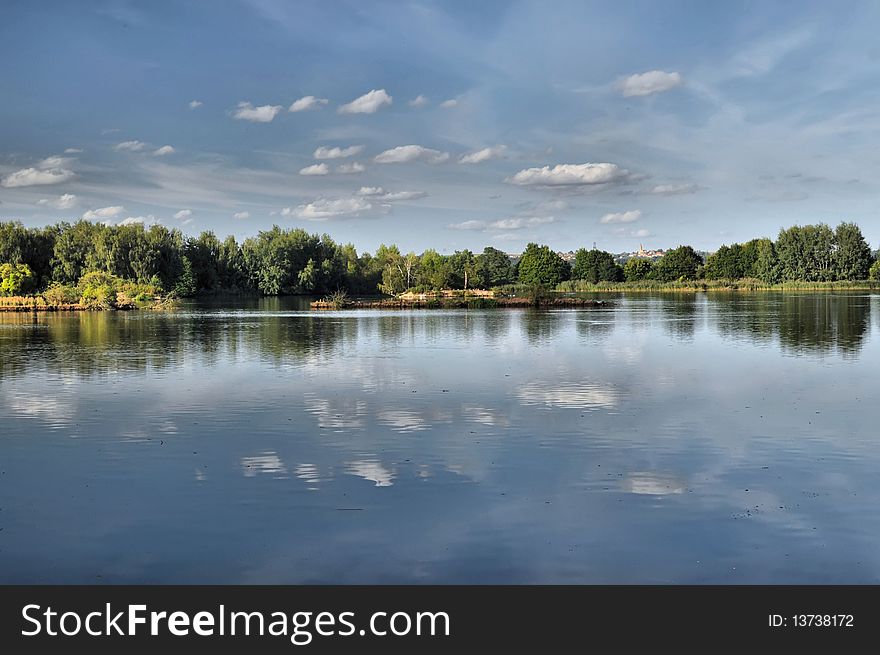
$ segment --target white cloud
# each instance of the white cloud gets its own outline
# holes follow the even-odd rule
[[[489,229],[508,230],[516,230],[555,222],[555,218],[551,216],[543,217],[517,217],[498,220],[489,224]]]
[[[383,88],[378,90],[372,90],[349,103],[339,107],[338,112],[342,114],[368,113],[370,114],[374,113],[384,106],[391,105],[393,101],[393,97],[387,94]]]
[[[313,155],[315,159],[333,159],[350,157],[358,154],[363,150],[364,146],[360,145],[353,145],[355,146],[343,147],[319,147],[314,151]]]
[[[182,220],[190,218],[193,214],[192,210],[188,209],[182,209],[174,214],[173,216],[175,219]]]
[[[440,103],[440,107],[446,109],[453,108],[457,106],[458,102],[456,99],[448,99]]]
[[[114,218],[124,211],[124,206],[108,206],[101,208],[87,211],[83,214],[82,219],[91,221],[92,220]]]
[[[425,96],[420,94],[408,102],[409,106],[416,108],[422,107],[428,104],[428,98]]]
[[[296,113],[297,112],[307,111],[320,109],[324,105],[328,104],[328,99],[324,98],[320,98],[310,95],[298,99],[291,104],[288,111]]]
[[[352,162],[350,163],[345,163],[340,165],[336,168],[336,172],[340,174],[357,174],[362,173],[367,169],[364,165],[358,162]]]
[[[299,172],[300,175],[309,176],[321,176],[329,174],[329,169],[326,163],[321,163],[312,165],[302,168]]]
[[[664,185],[657,185],[650,189],[649,193],[661,195],[671,195],[692,194],[697,192],[698,188],[696,184],[668,184]]]
[[[42,199],[37,202],[38,205],[49,206],[59,209],[69,209],[75,206],[78,200],[74,194],[64,194],[54,200]]]
[[[378,163],[403,163],[421,159],[434,163],[442,162],[448,159],[450,154],[418,145],[405,145],[386,150],[378,155],[373,159]]]
[[[346,198],[330,199],[320,198],[310,203],[301,205],[295,208],[286,207],[280,212],[284,216],[294,216],[301,219],[319,221],[340,216],[354,215],[372,208],[372,204],[362,198]]]
[[[364,186],[359,189],[356,195],[369,198],[372,200],[393,202],[394,201],[400,201],[413,200],[427,197],[427,192],[423,191],[408,191],[388,192],[382,187],[368,187]]]
[[[67,167],[72,159],[58,156],[53,156],[40,161],[36,166],[19,170],[8,175],[0,181],[0,185],[7,188],[11,188],[42,185],[51,185],[66,182],[75,176],[74,172]]]
[[[584,163],[582,164],[558,164],[552,167],[546,166],[539,168],[529,168],[520,171],[504,181],[513,184],[523,186],[533,186],[546,187],[600,185],[625,180],[629,175],[627,170],[619,168],[616,164],[608,163]]]
[[[642,214],[640,210],[632,210],[628,211],[604,214],[599,221],[603,224],[628,223],[637,221],[641,218]]]
[[[271,122],[282,109],[281,105],[266,105],[254,107],[250,102],[240,102],[232,115],[236,119],[254,122],[266,123]]]
[[[445,227],[458,230],[489,231],[500,231],[504,232],[518,230],[555,222],[555,218],[551,216],[544,217],[515,217],[497,220],[490,222],[479,220],[470,220],[459,223],[450,224]]]
[[[175,149],[172,145],[165,145],[153,151],[153,155],[158,156],[162,156],[175,153]]]
[[[469,164],[474,164],[483,162],[497,158],[502,157],[506,149],[506,145],[499,145],[497,146],[484,148],[465,155],[460,158],[460,163]]]
[[[123,226],[139,224],[144,225],[154,225],[159,223],[155,216],[151,215],[146,216],[128,217],[116,224],[119,226]]]
[[[196,109],[204,104],[201,101],[197,100],[193,100],[188,103],[188,105],[191,110]]]
[[[657,70],[632,75],[618,80],[616,87],[624,97],[645,96],[670,90],[681,85],[683,81],[681,75],[676,72],[669,73]]]
[[[118,143],[114,146],[114,150],[118,151],[122,151],[135,152],[142,151],[147,145],[146,143],[138,140],[131,140]]]
[[[233,214],[233,218],[236,219],[240,220],[242,219],[246,219],[250,217],[250,215],[248,211],[240,211],[242,212],[237,212]]]
[[[84,149],[80,148],[76,148],[70,147],[72,148],[66,148],[64,151],[65,154],[75,154],[82,153]]]
[[[449,224],[446,227],[450,229],[461,230],[485,230],[489,224],[484,221],[478,220],[469,220],[464,222]]]

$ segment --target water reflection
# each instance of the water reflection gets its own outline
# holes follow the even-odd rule
[[[0,314],[0,582],[92,582],[199,582],[876,582],[880,577],[876,428],[880,407],[870,402],[880,350],[871,316],[875,296],[852,294],[738,294],[620,295],[605,309],[309,313],[296,298],[196,304],[175,313]]]

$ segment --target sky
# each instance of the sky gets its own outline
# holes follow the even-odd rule
[[[284,0],[0,2],[0,218],[36,227],[62,220],[159,223],[194,235],[204,230],[243,238],[276,225],[321,233],[371,252],[381,243],[397,243],[405,251],[499,248],[515,254],[533,240],[563,251],[596,246],[614,252],[688,244],[703,250],[776,233],[794,223],[857,221],[874,249],[880,245],[878,179],[880,156],[880,3],[643,1],[383,2]]]

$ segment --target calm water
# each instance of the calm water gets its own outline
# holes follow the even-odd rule
[[[708,295],[625,296],[608,309],[542,312],[520,310],[310,313],[298,299],[189,307],[174,313],[89,313],[39,316],[0,314],[0,582],[390,583],[395,582],[612,583],[879,582],[880,573],[880,403],[878,397],[880,295]]]

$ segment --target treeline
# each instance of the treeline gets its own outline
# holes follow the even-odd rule
[[[238,243],[232,235],[221,240],[209,230],[193,238],[160,225],[146,227],[141,224],[110,226],[81,221],[31,229],[16,222],[0,222],[0,294],[11,295],[44,292],[48,289],[82,288],[85,275],[99,273],[182,296],[221,292],[259,293],[264,295],[325,294],[343,289],[352,294],[399,293],[409,289],[425,291],[448,288],[489,288],[515,284],[552,289],[567,280],[591,283],[654,280],[662,283],[681,280],[754,278],[765,282],[859,280],[880,277],[880,268],[859,228],[853,223],[842,223],[833,229],[823,224],[792,227],[781,231],[776,240],[762,239],[722,247],[705,260],[690,246],[675,247],[658,260],[631,257],[622,267],[608,251],[579,249],[571,265],[547,246],[530,243],[515,264],[504,252],[489,246],[477,255],[466,249],[447,256],[433,251],[402,253],[396,245],[381,245],[375,254],[357,252],[352,244],[338,244],[327,235],[311,234],[301,229],[273,228]]]

